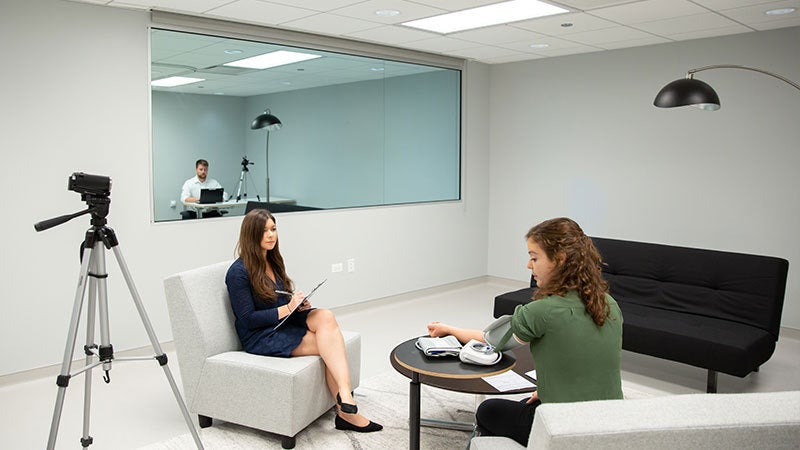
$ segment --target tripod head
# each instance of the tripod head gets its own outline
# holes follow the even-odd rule
[[[86,210],[49,219],[34,224],[35,231],[40,232],[59,225],[79,216],[90,213],[92,217],[91,222],[92,226],[98,228],[105,226],[107,222],[106,218],[109,212],[110,206],[110,201],[111,179],[105,176],[86,174],[82,172],[75,172],[68,178],[68,189],[80,193],[83,201],[87,203],[88,207]]]
[[[246,156],[244,156],[240,164],[242,165],[242,171],[246,172],[249,171],[248,165],[254,165],[254,163],[249,161]]]

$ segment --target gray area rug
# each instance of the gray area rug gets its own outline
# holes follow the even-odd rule
[[[296,440],[296,449],[399,449],[408,448],[409,436],[408,422],[409,394],[409,380],[401,375],[392,371],[362,381],[360,386],[355,390],[356,400],[364,415],[384,426],[383,431],[372,433],[358,433],[334,429],[334,413],[332,409],[298,434]],[[214,426],[200,430],[200,436],[205,448],[209,450],[225,449],[244,450],[281,449],[280,438],[276,435],[250,428],[214,420]],[[422,385],[421,414],[423,418],[451,421],[472,422],[476,405],[476,396],[437,389]],[[422,427],[420,442],[422,449],[446,450],[451,449],[465,449],[470,437],[470,432],[426,427]],[[187,434],[141,448],[141,450],[187,450],[196,448],[191,435]]]
[[[348,449],[363,450],[408,448],[409,438],[408,420],[409,396],[409,380],[396,372],[392,371],[364,380],[355,392],[359,408],[367,417],[385,426],[380,432],[362,434],[349,431],[339,431],[334,428],[334,413],[333,409],[321,417],[296,436],[296,449]],[[212,427],[199,430],[206,450],[256,450],[281,449],[280,438],[276,435],[250,428],[223,422],[215,421]],[[451,421],[473,422],[475,408],[481,400],[477,395],[453,392],[421,385],[421,417],[428,419]],[[426,427],[421,427],[420,447],[424,449],[445,450],[465,450],[472,433],[463,431]],[[144,447],[139,450],[190,450],[196,448],[192,436],[188,433]],[[641,390],[634,384],[622,382],[626,399],[644,398],[659,394]],[[521,399],[526,395],[512,395],[504,398]]]

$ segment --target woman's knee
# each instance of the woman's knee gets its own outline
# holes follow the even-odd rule
[[[488,399],[479,404],[475,414],[476,416],[476,424],[485,431],[493,431],[494,425],[493,423],[498,413],[498,407],[502,408],[503,401],[497,402],[501,399]]]
[[[320,326],[338,326],[335,316],[331,310],[327,309],[314,309],[309,315],[309,319],[311,320]]]

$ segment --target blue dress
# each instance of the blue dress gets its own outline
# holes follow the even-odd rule
[[[240,257],[229,268],[226,275],[226,283],[232,308],[235,318],[235,327],[243,348],[246,352],[260,355],[290,357],[292,351],[297,347],[308,330],[306,323],[306,319],[310,310],[300,311],[295,311],[287,321],[275,331],[275,327],[280,321],[277,308],[289,303],[290,299],[288,295],[279,295],[275,303],[259,300],[252,290],[249,275]],[[277,290],[285,290],[281,280],[277,280]]]

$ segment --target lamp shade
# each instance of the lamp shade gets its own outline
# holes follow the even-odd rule
[[[694,106],[701,109],[713,111],[720,109],[720,101],[718,95],[711,86],[704,82],[693,78],[684,78],[672,82],[663,87],[656,96],[653,104],[658,107],[664,108],[668,108],[684,106]]]
[[[265,128],[269,131],[274,131],[280,129],[282,125],[281,121],[275,116],[271,114],[269,110],[266,110],[265,112],[254,119],[251,124],[251,129],[260,129]]]

